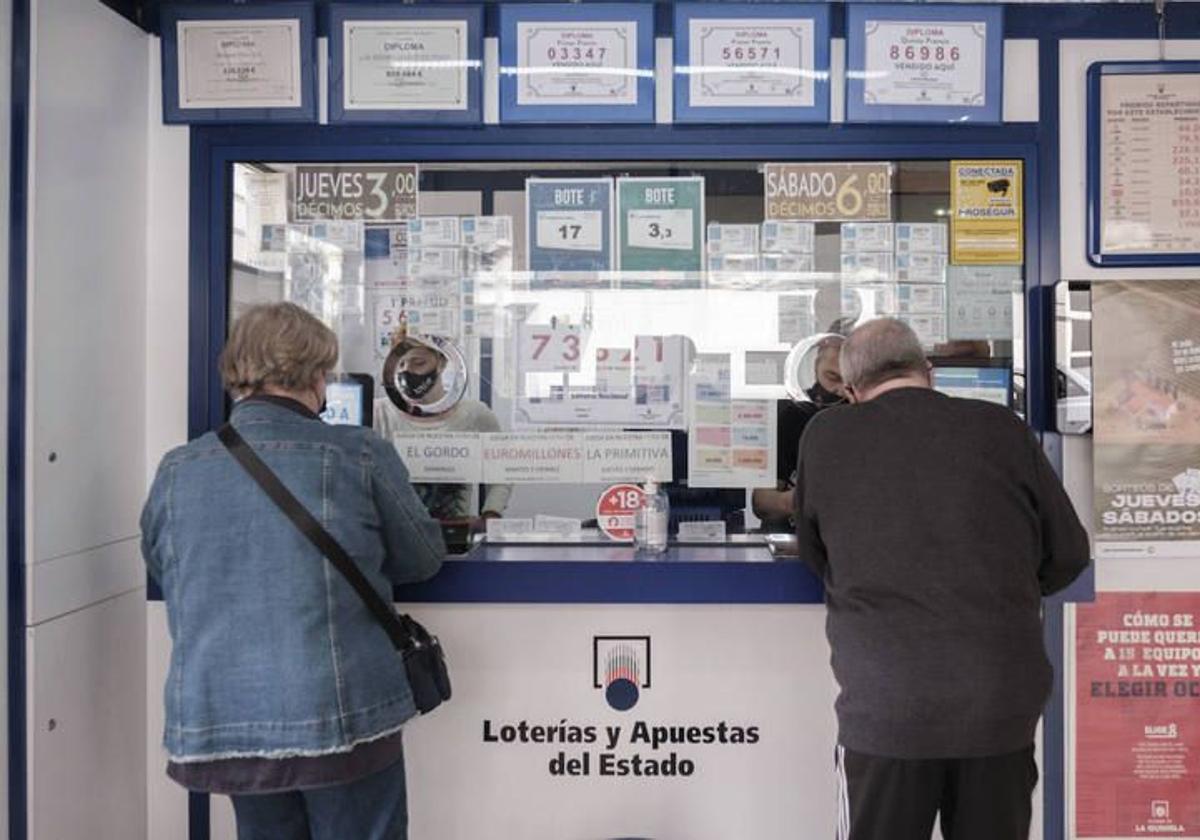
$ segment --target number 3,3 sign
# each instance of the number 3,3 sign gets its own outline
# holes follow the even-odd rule
[[[579,326],[557,326],[545,324],[522,324],[519,333],[519,359],[521,372],[580,372],[584,348],[587,337]]]

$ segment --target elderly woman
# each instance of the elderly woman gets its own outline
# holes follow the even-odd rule
[[[240,840],[403,840],[408,830],[401,728],[416,712],[402,660],[354,590],[283,514],[211,432],[167,454],[158,469],[142,518],[144,559],[165,598],[174,649],[164,693],[167,775],[189,789],[232,795]],[[438,525],[424,512],[395,449],[364,428],[324,425],[317,416],[324,400],[325,378],[338,359],[337,339],[330,329],[299,307],[285,303],[252,307],[234,325],[220,362],[223,382],[235,400],[230,422],[252,449],[344,548],[377,591],[386,595],[394,584],[426,579],[437,572],[445,552]]]

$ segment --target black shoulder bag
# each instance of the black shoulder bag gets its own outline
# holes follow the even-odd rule
[[[217,432],[218,438],[231,454],[297,528],[337,569],[360,597],[402,657],[415,704],[420,713],[426,714],[451,697],[452,689],[444,655],[438,639],[410,616],[397,613],[377,592],[335,538],[311,515],[230,424],[226,423]]]

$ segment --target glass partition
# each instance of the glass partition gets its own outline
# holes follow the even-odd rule
[[[1021,266],[953,265],[949,258],[950,162],[922,160],[843,164],[729,162],[487,163],[244,163],[234,165],[229,317],[258,302],[289,300],[316,314],[338,333],[341,372],[372,377],[376,404],[363,417],[398,447],[431,511],[449,523],[502,515],[505,525],[488,527],[493,539],[622,539],[629,499],[612,485],[656,480],[666,486],[672,505],[672,533],[684,522],[683,538],[716,539],[749,530],[788,531],[786,504],[804,422],[842,396],[836,353],[842,334],[881,314],[900,317],[917,331],[935,366],[935,385],[950,393],[1015,404],[1014,374],[1022,371],[1023,279]]]

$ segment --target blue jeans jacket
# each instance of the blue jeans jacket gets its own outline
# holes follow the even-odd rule
[[[160,465],[142,515],[143,557],[164,593],[173,648],[164,694],[166,714],[164,743],[172,761],[189,762],[238,757],[277,758],[333,754],[396,731],[416,713],[401,658],[355,592],[230,455],[212,432],[168,453]],[[428,516],[409,483],[407,471],[394,448],[367,429],[326,425],[297,403],[253,398],[236,405],[230,422],[297,498],[347,550],[380,593],[389,597],[392,584],[425,580],[438,570],[445,551],[438,524]]]

